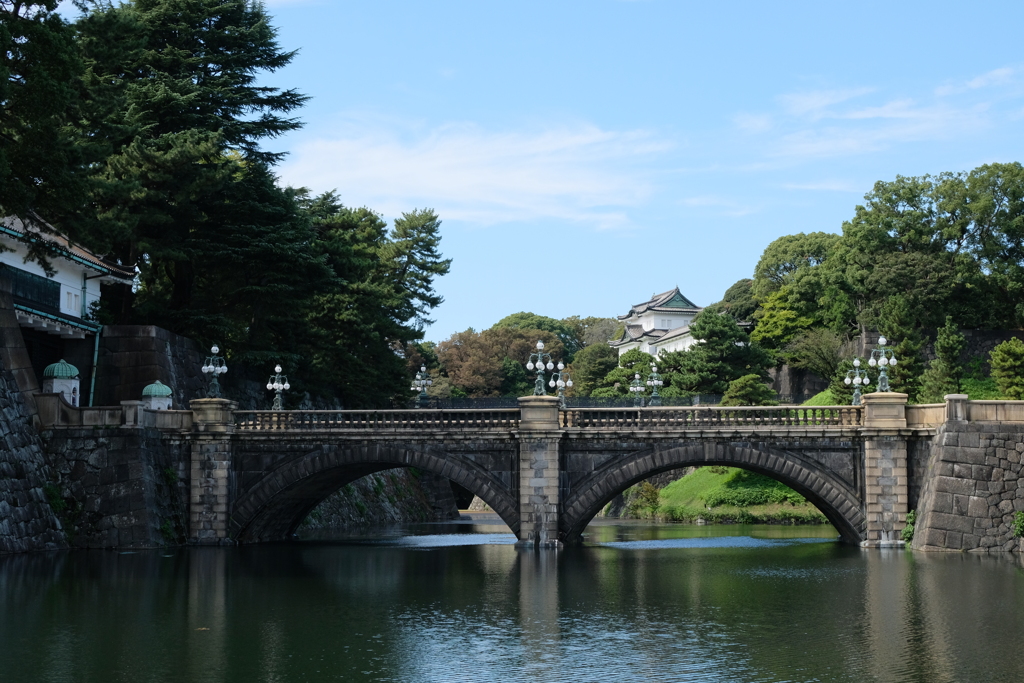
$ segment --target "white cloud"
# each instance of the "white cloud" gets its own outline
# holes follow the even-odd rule
[[[1021,72],[1020,68],[1006,66],[994,69],[960,84],[949,84],[941,86],[935,89],[936,96],[947,96],[959,94],[972,90],[993,87],[1010,85],[1016,81],[1016,76]]]
[[[607,131],[586,123],[562,125],[541,130],[492,132],[469,123],[451,124],[424,131],[411,125],[351,116],[329,134],[299,145],[281,171],[287,184],[310,187],[316,192],[337,188],[345,203],[369,206],[390,216],[425,205],[436,209],[442,217],[488,224],[542,218],[590,223],[601,230],[629,225],[628,208],[642,204],[653,192],[652,180],[635,166],[672,146],[644,131]]]
[[[850,181],[834,180],[821,180],[801,183],[787,183],[782,185],[783,189],[802,191],[849,192],[863,192],[864,184]]]
[[[827,114],[826,109],[832,105],[839,104],[872,92],[874,88],[861,87],[848,89],[814,91],[782,95],[778,99],[789,113],[796,116],[818,118]]]

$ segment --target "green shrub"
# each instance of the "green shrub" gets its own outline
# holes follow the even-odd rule
[[[761,377],[755,374],[748,374],[730,382],[721,402],[721,406],[765,406],[778,404],[775,392],[765,384]]]
[[[990,362],[992,370],[992,375],[1003,397],[1012,400],[1024,400],[1024,342],[1014,336],[1013,338],[996,346],[990,354]]]
[[[1013,524],[1014,532],[1014,537],[1020,537],[1024,536],[1024,512],[1020,511],[1017,511],[1014,516]]]
[[[904,542],[908,544],[912,541],[914,535],[916,518],[916,512],[912,510],[907,514],[906,524],[901,533],[901,537]]]

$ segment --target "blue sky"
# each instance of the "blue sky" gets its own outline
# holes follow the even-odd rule
[[[717,301],[734,281],[750,275],[764,247],[781,235],[820,230],[837,232],[877,179],[965,170],[990,162],[1024,161],[1024,52],[1021,48],[1024,2],[778,3],[591,0],[587,2],[351,2],[336,0],[267,0],[283,48],[300,50],[290,66],[264,79],[274,85],[297,88],[313,98],[301,113],[306,128],[265,145],[290,154],[279,170],[283,182],[319,192],[336,188],[345,204],[371,207],[390,219],[412,208],[432,207],[442,218],[442,251],[453,260],[451,273],[436,282],[444,298],[426,337],[437,342],[469,327],[484,329],[509,313],[525,310],[558,318],[574,314],[613,316],[675,284],[700,306]]]

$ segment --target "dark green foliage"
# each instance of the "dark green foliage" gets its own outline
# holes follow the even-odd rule
[[[80,97],[80,78],[83,68],[72,28],[55,11],[58,0],[15,2],[0,1],[0,216],[16,216],[29,221],[38,216],[56,222],[56,217],[80,206],[85,190],[82,169],[84,162],[79,137],[74,128]],[[39,228],[46,227],[40,222],[34,221]]]
[[[1014,513],[1013,523],[1014,537],[1018,538],[1024,536],[1024,511],[1018,511]]]
[[[910,510],[907,515],[906,524],[901,531],[901,538],[905,543],[909,544],[912,540],[915,532],[916,514],[915,510]]]
[[[637,349],[632,349],[618,357],[618,365],[608,372],[600,382],[600,386],[592,391],[591,395],[595,397],[613,397],[630,395],[628,388],[638,373],[641,381],[645,382],[651,371],[651,365],[654,361],[654,357]]]
[[[569,369],[570,375],[574,383],[573,391],[575,396],[590,396],[597,387],[602,384],[604,379],[618,364],[618,353],[606,343],[593,343],[577,352]]]
[[[750,374],[731,381],[721,401],[721,406],[757,406],[778,405],[777,397],[774,391],[764,383],[763,378],[755,374]]]
[[[879,318],[879,330],[886,338],[897,360],[897,365],[887,369],[891,390],[908,394],[910,401],[916,401],[920,390],[920,382],[924,367],[922,352],[925,341],[920,331],[921,313],[913,308],[909,299],[901,296],[892,296],[883,304]]]
[[[677,393],[724,394],[730,382],[743,376],[752,374],[767,380],[767,370],[772,364],[772,359],[760,346],[752,342],[731,316],[703,310],[693,321],[690,327],[693,337],[701,341],[684,352],[673,352],[660,355],[658,360],[659,370],[666,380],[667,385]],[[666,390],[663,395],[669,396],[674,394]]]
[[[844,349],[848,343],[848,339],[826,328],[819,327],[802,331],[785,347],[783,356],[791,367],[809,370],[822,379],[829,380],[836,375]]]
[[[522,330],[535,329],[544,330],[555,334],[562,342],[565,349],[565,360],[570,363],[573,356],[583,345],[583,340],[578,335],[578,329],[574,326],[562,321],[528,312],[520,312],[506,316],[493,325],[491,329],[518,329]],[[585,325],[580,321],[579,327],[585,331]]]
[[[963,366],[961,362],[961,356],[966,344],[965,338],[953,323],[951,316],[947,316],[945,325],[938,330],[935,345],[936,358],[930,362],[921,377],[921,389],[918,400],[925,403],[942,402],[946,394],[961,393],[962,388]]]
[[[996,346],[990,354],[990,362],[992,370],[992,375],[1003,397],[1012,400],[1024,400],[1024,342],[1014,336],[1013,338]]]
[[[527,372],[525,365],[507,357],[502,358],[501,371],[502,376],[500,390],[501,396],[518,397],[530,395],[533,393],[535,376]]]
[[[721,301],[706,307],[714,311],[731,315],[735,319],[741,321],[751,321],[759,304],[753,295],[753,280],[748,278],[738,281],[727,289]]]

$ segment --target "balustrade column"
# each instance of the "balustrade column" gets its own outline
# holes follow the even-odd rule
[[[228,542],[228,521],[230,510],[230,476],[232,461],[232,435],[235,430],[233,411],[239,407],[237,403],[224,399],[197,399],[190,402],[194,417],[191,438],[190,497],[189,510],[190,539],[197,544],[215,544]]]
[[[864,409],[864,463],[865,509],[867,520],[866,540],[861,544],[870,547],[901,545],[901,532],[906,523],[908,508],[908,465],[907,438],[905,434],[907,394],[891,392],[865,394],[862,398]]]
[[[560,457],[559,448],[561,436],[558,421],[558,397],[540,396],[519,397],[521,415],[519,429],[519,498],[520,528],[518,546],[549,547],[559,547],[560,475]]]

